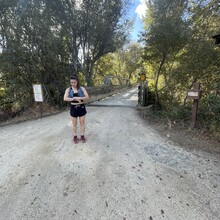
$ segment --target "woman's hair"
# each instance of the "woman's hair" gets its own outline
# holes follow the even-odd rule
[[[76,75],[72,75],[70,78],[70,80],[76,80],[77,82],[77,89],[81,88],[80,87],[80,83],[78,77]]]

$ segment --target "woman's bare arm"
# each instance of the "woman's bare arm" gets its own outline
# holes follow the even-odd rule
[[[71,102],[76,99],[74,98],[69,98],[68,96],[69,92],[69,88],[67,89],[66,90],[64,96],[64,101]]]

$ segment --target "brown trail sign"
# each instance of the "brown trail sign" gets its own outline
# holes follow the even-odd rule
[[[195,126],[197,115],[198,107],[199,99],[201,99],[202,93],[202,91],[200,89],[200,84],[198,83],[194,83],[194,88],[193,90],[189,90],[187,93],[187,98],[190,99],[194,100],[192,110],[192,117],[191,128],[195,128]]]

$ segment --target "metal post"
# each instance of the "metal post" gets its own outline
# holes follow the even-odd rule
[[[149,83],[145,82],[144,87],[144,106],[147,106],[148,102],[148,99],[147,101],[148,97],[148,84]]]
[[[40,105],[40,116],[42,119],[43,111],[43,102],[41,102]]]
[[[141,106],[143,106],[143,82],[141,80],[140,85],[140,94]]]
[[[33,84],[33,88],[34,98],[36,103],[39,103],[39,105],[37,105],[37,108],[39,112],[40,110],[40,115],[42,118],[43,112],[43,93],[42,84],[38,84],[40,83],[36,84]]]
[[[138,87],[138,105],[136,106],[140,106],[140,93],[141,89],[140,88],[140,84]]]
[[[144,106],[144,83],[145,82],[141,81],[141,94],[140,92],[141,98],[141,106]]]

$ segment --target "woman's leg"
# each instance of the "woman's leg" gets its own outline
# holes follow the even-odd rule
[[[75,137],[76,135],[77,137],[77,117],[72,117],[73,133]]]
[[[83,117],[79,117],[81,130],[81,135],[84,136],[85,134],[85,116],[81,116]]]

